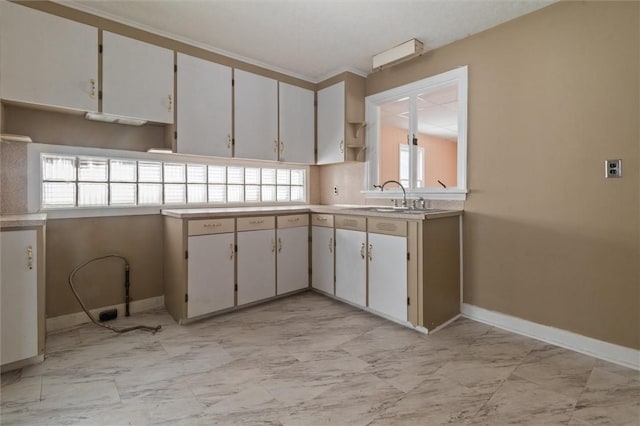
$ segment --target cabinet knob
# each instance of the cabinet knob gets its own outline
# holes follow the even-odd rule
[[[96,82],[94,78],[90,79],[91,88],[90,97],[91,99],[95,99],[96,95]]]
[[[168,112],[172,112],[173,102],[172,96],[170,93],[168,96]]]
[[[32,246],[28,246],[27,249],[27,253],[28,261],[27,265],[29,270],[32,270],[33,268],[33,251]]]

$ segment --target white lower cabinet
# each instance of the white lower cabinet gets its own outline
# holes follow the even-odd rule
[[[235,290],[234,257],[235,237],[233,233],[192,236],[188,237],[188,294],[187,317],[191,318],[217,311],[233,307],[235,302]]]
[[[333,216],[318,214],[312,214],[311,221],[312,225],[311,230],[312,235],[311,250],[311,261],[312,265],[311,282],[311,286],[316,289],[332,295],[334,294],[335,271],[334,266],[334,252],[335,244],[333,224]]]
[[[37,230],[17,230],[15,231],[4,231],[0,233],[1,260],[0,279],[1,325],[1,352],[0,363],[4,365],[37,356],[39,352],[38,345],[38,277],[37,264],[39,254],[37,248]]]
[[[407,322],[407,237],[399,236],[368,233],[368,255],[369,265],[368,293],[369,308],[390,317]]]
[[[258,217],[256,218],[238,218],[237,249],[237,304],[242,305],[276,296],[276,258],[275,217]]]
[[[335,250],[335,272],[336,276],[335,291],[335,295],[340,298],[360,306],[367,306],[366,273],[366,232],[349,229],[343,229],[337,228],[335,232],[336,245]],[[339,220],[336,216],[336,227],[339,226]],[[358,218],[364,223],[365,218]],[[355,221],[358,219],[344,219]]]
[[[309,244],[308,214],[302,215],[278,216],[277,243],[277,294],[279,295],[302,289],[308,287],[309,279],[308,260]]]

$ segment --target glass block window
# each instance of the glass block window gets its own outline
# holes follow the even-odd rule
[[[246,204],[293,202],[306,202],[306,170],[271,167],[248,167],[160,161],[41,154],[41,202],[43,208],[108,207],[160,206]]]

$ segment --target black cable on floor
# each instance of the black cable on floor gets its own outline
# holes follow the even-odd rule
[[[93,258],[75,267],[70,274],[68,280],[71,289],[73,293],[83,310],[95,325],[105,328],[117,333],[124,333],[138,329],[155,333],[161,329],[161,325],[154,327],[144,325],[140,325],[123,328],[118,328],[99,322],[90,312],[82,301],[74,286],[73,279],[74,276],[79,270],[93,262],[109,258],[117,258],[124,261],[126,275],[125,276],[126,285],[128,285],[128,280],[129,264],[126,258],[123,256],[115,254],[110,254]]]

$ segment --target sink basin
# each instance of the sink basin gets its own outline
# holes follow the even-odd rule
[[[388,213],[414,214],[427,213],[436,213],[443,212],[446,210],[438,209],[433,209],[429,208],[421,209],[402,208],[371,206],[365,207],[358,207],[354,209],[369,211],[373,212]]]

